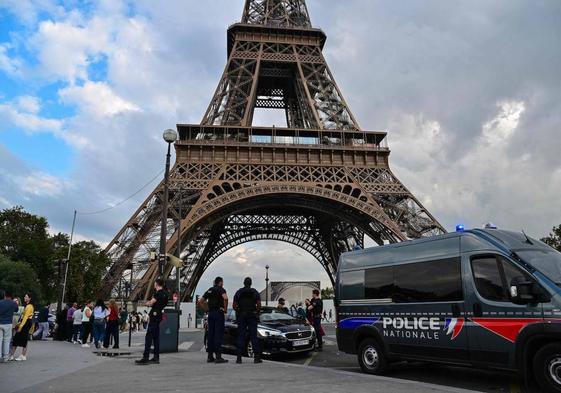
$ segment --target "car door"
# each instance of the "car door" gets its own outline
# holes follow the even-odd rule
[[[236,315],[235,310],[230,310],[226,316],[225,321],[225,326],[224,341],[223,346],[231,349],[235,348],[236,344],[237,330]]]
[[[467,256],[469,262],[470,278],[466,284],[471,287],[470,293],[466,301],[469,319],[468,334],[471,358],[474,362],[495,367],[515,369],[515,342],[520,331],[530,324],[542,322],[543,318],[543,312],[541,304],[517,305],[510,301],[509,289],[513,280],[534,281],[531,276],[511,260],[499,254],[488,253],[486,254],[474,254]]]

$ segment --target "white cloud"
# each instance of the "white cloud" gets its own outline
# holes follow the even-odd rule
[[[63,180],[54,176],[44,173],[39,172],[23,176],[12,175],[15,183],[19,186],[20,192],[32,196],[48,196],[53,197],[61,195],[63,192],[67,191],[68,184]]]
[[[58,136],[62,136],[63,121],[56,119],[44,118],[37,114],[39,108],[39,104],[38,100],[25,96],[17,99],[15,103],[0,103],[0,118],[3,124],[0,126],[0,130],[7,128],[10,125],[31,133],[38,132],[50,132]]]
[[[24,112],[32,114],[38,114],[41,108],[41,104],[38,97],[28,96],[21,96],[16,99],[16,104],[19,109]]]
[[[494,119],[483,125],[483,135],[487,140],[490,143],[495,146],[501,145],[503,146],[509,141],[507,141],[518,127],[521,116],[525,110],[524,102],[509,101],[506,101],[496,104],[500,108],[500,112]]]
[[[97,117],[113,116],[123,112],[136,111],[140,110],[136,105],[123,99],[115,94],[111,87],[106,82],[94,82],[88,81],[82,86],[73,85],[59,90],[59,95],[63,103],[68,104],[77,104],[80,110],[85,111]]]
[[[3,43],[4,44],[0,44],[0,70],[11,76],[18,77],[22,76],[22,61],[16,57],[12,57],[7,53],[11,45]]]

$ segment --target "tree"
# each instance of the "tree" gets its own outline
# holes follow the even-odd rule
[[[70,302],[77,302],[81,303],[91,300],[95,300],[102,281],[103,276],[110,263],[109,259],[103,252],[99,245],[92,241],[81,241],[72,245],[71,255],[68,267],[68,273],[65,299]],[[66,234],[60,233],[52,237],[55,248],[53,255],[54,261],[67,258],[69,238]]]
[[[36,274],[36,279],[39,283],[41,287],[41,291],[48,299],[52,299],[55,294],[54,289],[56,285],[55,278],[55,267],[52,263],[52,242],[47,230],[48,224],[46,219],[26,212],[20,205],[16,207],[0,211],[0,254],[4,255],[13,261],[20,261],[29,265]]]
[[[550,246],[561,252],[561,225],[552,229],[552,233],[551,233],[546,237],[540,240],[544,242]]]
[[[0,272],[3,272],[0,276],[0,289],[9,291],[15,296],[22,298],[26,293],[30,293],[31,297],[36,303],[40,303],[44,300],[42,294],[42,289],[35,272],[29,264],[22,262],[15,262],[0,254]]]
[[[324,299],[333,299],[334,297],[334,291],[332,287],[328,287],[321,290],[321,297]]]

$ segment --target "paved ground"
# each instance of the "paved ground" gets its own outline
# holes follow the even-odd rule
[[[466,391],[524,393],[516,378],[509,374],[455,367],[432,366],[423,364],[407,364],[394,367],[385,378],[361,374],[355,356],[338,353],[334,335],[334,327],[328,325],[324,352],[267,361],[262,365],[254,365],[247,361],[241,366],[233,364],[233,355],[228,365],[207,365],[204,361],[206,357],[202,343],[202,331],[183,331],[180,335],[180,353],[163,355],[160,366],[135,366],[132,360],[139,357],[142,349],[143,332],[133,334],[131,348],[127,347],[127,334],[121,335],[121,349],[133,352],[131,356],[116,358],[107,358],[94,355],[91,349],[84,349],[77,345],[57,342],[31,342],[28,361],[24,363],[0,364],[0,393],[47,392],[113,392],[123,387],[126,391],[143,392],[153,391],[170,392],[184,391],[195,392],[223,392],[227,391],[262,392],[274,390],[280,392],[292,392],[306,390],[338,392],[412,392],[457,392]],[[209,386],[209,380],[220,385]],[[88,381],[87,386],[83,388],[83,381]]]
[[[162,355],[161,365],[137,366],[133,364],[133,357],[113,358],[98,357],[89,350],[71,344],[47,341],[30,343],[29,360],[21,363],[12,362],[0,365],[0,392],[8,393],[78,392],[82,393],[128,391],[137,393],[148,392],[242,392],[265,392],[270,391],[291,393],[300,391],[359,392],[387,392],[406,393],[414,390],[418,393],[464,392],[468,391],[414,382],[375,377],[341,371],[333,371],[322,368],[267,361],[260,365],[255,365],[249,362],[239,365],[233,364],[234,356],[226,356],[231,362],[225,365],[205,364],[205,354],[199,351],[181,351],[175,354]],[[141,347],[133,348],[137,353]],[[136,342],[141,337],[135,337]]]

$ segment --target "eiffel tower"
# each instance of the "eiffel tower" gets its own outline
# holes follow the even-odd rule
[[[366,235],[379,244],[444,233],[444,229],[390,170],[386,133],[361,129],[337,85],[322,53],[326,40],[325,32],[312,26],[305,0],[246,0],[241,22],[230,26],[227,32],[227,65],[201,124],[177,124],[179,139],[175,144],[176,161],[170,173],[167,251],[182,258],[180,299],[190,300],[203,273],[221,254],[238,245],[259,240],[277,240],[295,245],[307,251],[319,261],[333,283],[340,254],[364,245]],[[157,261],[150,260],[150,251],[158,249],[163,196],[163,182],[153,191],[104,250],[113,262],[104,279],[101,296],[111,296],[128,281],[132,287],[129,298],[134,301],[148,295],[151,283],[159,274]],[[252,125],[256,108],[276,109],[285,113],[287,127],[257,127]],[[172,268],[168,266],[164,275],[173,279]]]

